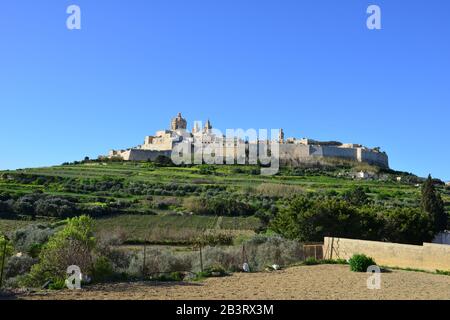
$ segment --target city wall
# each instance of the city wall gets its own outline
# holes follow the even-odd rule
[[[387,155],[384,153],[358,148],[343,148],[335,146],[305,145],[301,144],[280,144],[280,163],[283,165],[290,165],[294,166],[325,158],[338,158],[360,162],[364,162],[386,168],[389,168],[388,159]],[[130,149],[114,154],[120,156],[125,160],[132,161],[140,161],[153,160],[159,155],[171,156],[171,150],[157,150],[135,149]],[[234,154],[236,155],[237,151],[235,150]],[[227,145],[227,150],[230,149]],[[229,153],[228,150],[225,154]]]

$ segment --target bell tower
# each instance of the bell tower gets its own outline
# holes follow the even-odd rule
[[[181,129],[182,129],[186,130],[187,126],[187,121],[182,117],[181,113],[178,113],[177,117],[172,119],[171,124],[171,130],[174,131]]]
[[[278,139],[279,143],[284,143],[284,133],[283,129],[280,129],[279,131],[279,135]]]

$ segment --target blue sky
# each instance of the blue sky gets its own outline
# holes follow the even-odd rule
[[[109,149],[129,147],[143,142],[143,137],[169,125],[170,118],[180,111],[189,121],[210,119],[216,128],[284,128],[286,135],[360,143],[373,147],[379,146],[389,154],[391,167],[424,176],[430,173],[444,180],[450,180],[449,159],[450,75],[450,23],[448,17],[450,2],[446,0],[383,1],[343,0],[102,0],[4,0],[0,8],[0,169],[8,169],[52,165],[107,153]],[[366,9],[371,4],[380,5],[382,12],[382,31],[371,31],[366,28]],[[82,30],[69,31],[66,27],[66,8],[73,3],[79,5],[82,12]]]

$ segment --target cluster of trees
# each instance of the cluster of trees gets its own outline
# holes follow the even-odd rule
[[[329,236],[417,244],[431,241],[436,233],[446,229],[448,225],[448,215],[444,208],[444,204],[434,185],[433,180],[429,176],[422,188],[421,208],[389,208],[372,206],[368,204],[367,197],[361,188],[345,195],[343,200],[332,198],[319,201],[303,197],[297,197],[290,201],[286,207],[282,208],[269,225],[270,229],[290,239],[297,239],[301,241],[322,241],[324,236]]]
[[[109,202],[99,198],[97,200],[106,201],[100,205],[89,205],[79,201],[79,198],[68,196],[58,196],[46,194],[40,192],[36,192],[20,196],[22,195],[6,193],[0,193],[0,217],[9,218],[15,218],[16,215],[21,216],[28,216],[33,219],[38,216],[45,217],[66,218],[78,216],[84,214],[94,217],[98,217],[110,214],[122,212],[121,210],[129,207],[128,203],[117,201]]]
[[[173,196],[200,195],[211,196],[216,195],[226,190],[226,186],[220,185],[204,185],[186,184],[170,183],[166,184],[154,183],[148,183],[132,182],[127,185],[123,192],[133,195],[152,195]]]
[[[184,203],[184,207],[188,210],[196,214],[201,215],[233,216],[250,216],[256,213],[256,208],[250,204],[239,200],[228,197],[202,197],[198,198],[188,198]]]
[[[226,186],[220,185],[207,185],[185,184],[171,183],[167,184],[159,183],[130,182],[122,178],[105,176],[97,179],[91,178],[68,178],[18,173],[5,174],[2,178],[22,184],[27,185],[40,185],[45,186],[46,190],[51,190],[83,194],[113,195],[123,196],[136,195],[153,195],[174,196],[197,195],[203,194],[209,196],[214,195],[226,190]]]

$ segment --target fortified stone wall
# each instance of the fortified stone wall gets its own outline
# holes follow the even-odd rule
[[[290,165],[294,166],[319,160],[325,158],[337,158],[367,163],[381,167],[388,168],[388,159],[387,154],[360,148],[342,148],[335,146],[303,145],[304,144],[280,144],[280,161],[281,165]],[[110,155],[120,156],[127,161],[139,161],[154,160],[158,155],[171,156],[171,150],[167,150],[168,145],[162,145],[161,151],[158,147],[153,150],[139,149],[130,149],[122,152],[118,152]],[[231,151],[228,145],[224,154],[237,154],[237,150]],[[157,145],[153,145],[155,148]]]
[[[356,159],[360,162],[363,162],[380,166],[380,167],[389,168],[389,164],[388,157],[386,153],[379,152],[375,152],[368,150],[362,149],[358,149],[358,159]]]
[[[389,168],[387,154],[374,151],[361,149],[362,148],[343,148],[335,146],[304,145],[301,144],[280,144],[280,160],[282,164],[296,165],[302,162],[309,162],[312,160],[323,158],[338,158],[361,162],[366,162],[370,164],[377,165],[381,167]]]
[[[342,158],[350,160],[357,160],[356,153],[356,149],[352,148],[341,148],[333,146],[311,146],[311,156],[316,156],[334,158]]]
[[[156,159],[159,155],[162,155],[170,157],[171,155],[171,151],[157,151],[151,150],[135,149],[131,149],[125,151],[118,156],[120,156],[126,161],[148,161],[148,160],[152,161]]]
[[[310,157],[310,146],[306,145],[284,144],[280,144],[280,159],[304,159]]]

